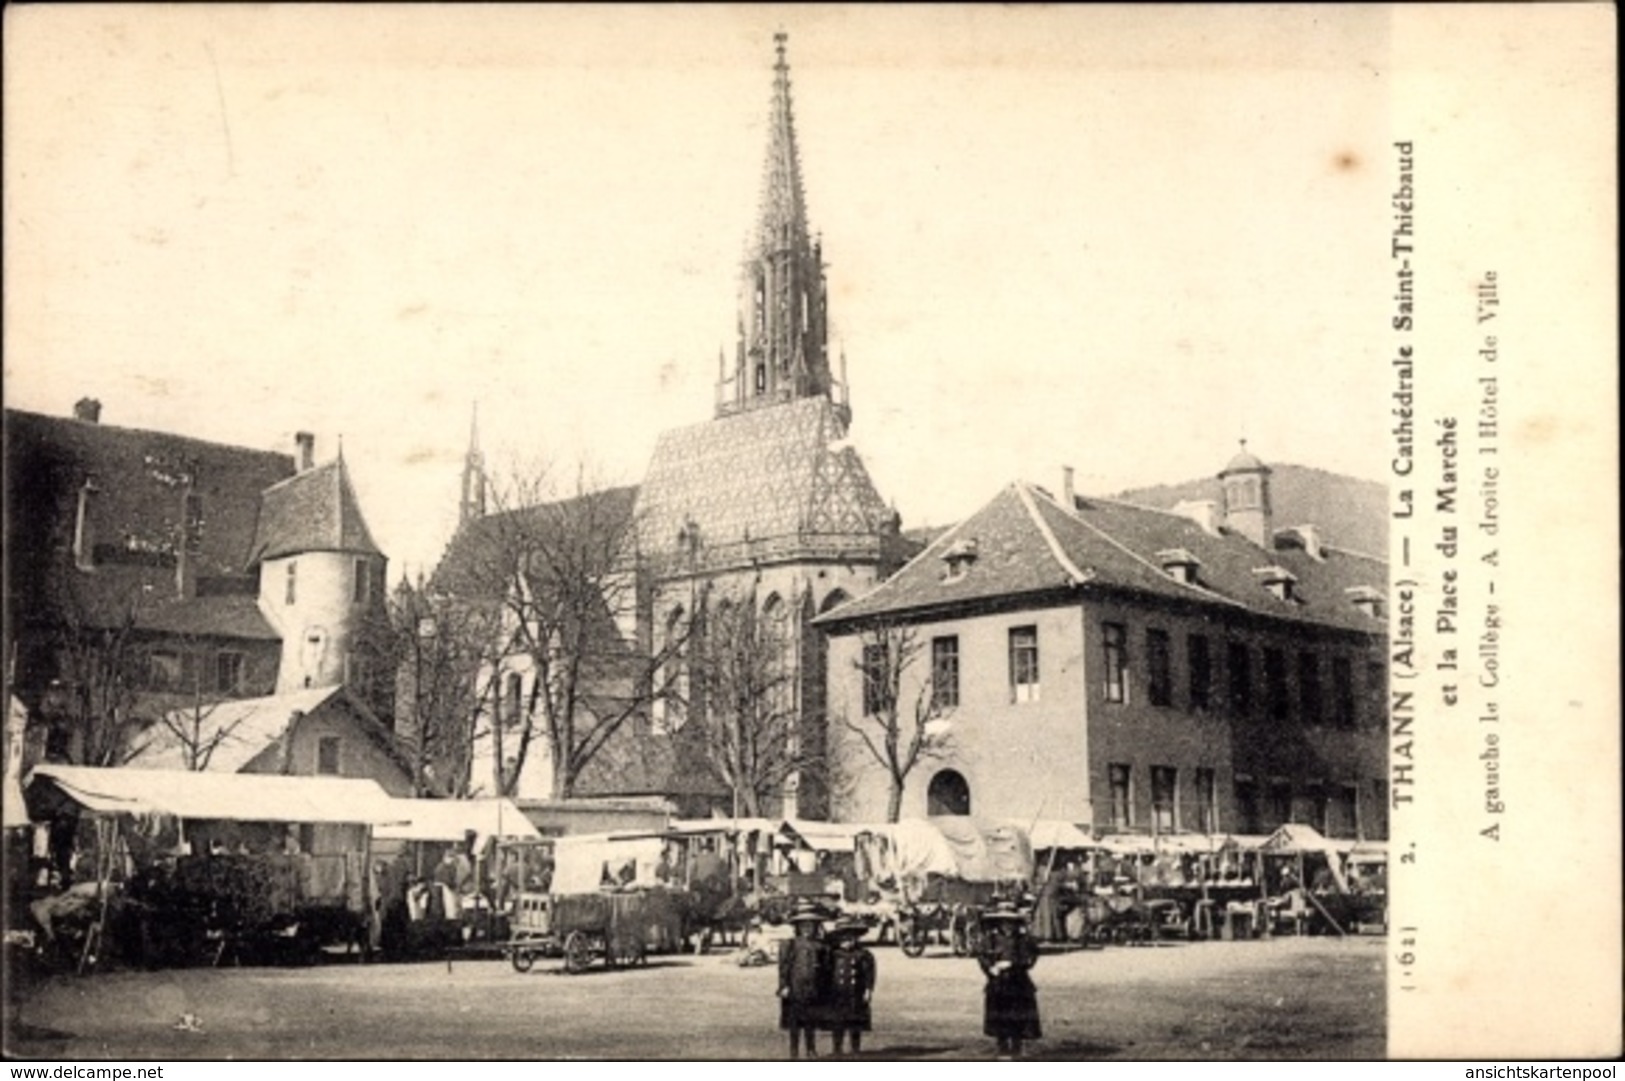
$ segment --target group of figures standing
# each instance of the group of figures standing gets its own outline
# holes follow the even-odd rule
[[[780,1028],[789,1034],[789,1057],[798,1059],[804,1047],[809,1057],[817,1057],[816,1034],[820,1029],[831,1031],[835,1055],[845,1054],[849,1039],[852,1053],[861,1053],[863,1034],[872,1030],[872,999],[876,983],[875,956],[859,942],[869,928],[862,921],[843,917],[825,931],[827,916],[814,905],[804,903],[789,916],[795,936],[783,943],[779,959]],[[1028,931],[1026,918],[1009,902],[998,902],[980,916],[982,933],[978,961],[986,979],[984,994],[984,1034],[996,1039],[999,1056],[1020,1056],[1025,1041],[1041,1037],[1036,987],[1029,973],[1039,957],[1036,943]]]

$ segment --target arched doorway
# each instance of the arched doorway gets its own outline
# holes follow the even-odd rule
[[[954,769],[941,770],[933,776],[928,787],[928,815],[969,815],[971,811],[971,802],[969,785],[963,775]]]

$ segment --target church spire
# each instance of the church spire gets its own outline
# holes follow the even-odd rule
[[[486,514],[486,496],[484,460],[479,446],[477,408],[477,401],[473,407],[471,420],[470,439],[463,470],[459,522],[466,523],[475,518],[482,517]]]
[[[776,61],[760,207],[741,275],[739,335],[732,375],[724,374],[718,398],[718,415],[821,394],[835,402],[844,422],[848,417],[844,397],[831,375],[827,346],[827,291],[819,241],[809,230],[794,121],[786,48],[787,34],[775,34]]]

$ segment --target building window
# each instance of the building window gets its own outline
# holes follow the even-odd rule
[[[172,651],[163,650],[151,652],[148,656],[148,688],[153,691],[163,692],[181,690],[183,686],[183,663],[181,655]]]
[[[1104,655],[1105,697],[1108,702],[1127,702],[1126,672],[1126,628],[1121,624],[1107,622],[1102,625]]]
[[[1330,811],[1331,805],[1328,793],[1324,785],[1318,783],[1310,786],[1308,798],[1310,806],[1310,824],[1324,836],[1332,837],[1332,827],[1330,819]]]
[[[1226,663],[1227,667],[1229,710],[1233,717],[1242,718],[1250,716],[1252,709],[1252,685],[1250,667],[1250,649],[1245,643],[1231,642],[1227,645]]]
[[[1276,780],[1271,783],[1269,792],[1271,821],[1275,825],[1287,824],[1293,821],[1293,796],[1291,783],[1283,780]]]
[[[502,719],[507,725],[517,727],[521,720],[523,712],[523,676],[517,672],[510,672],[505,676],[502,712]]]
[[[341,739],[335,736],[323,736],[318,739],[316,771],[318,775],[339,775],[341,771]]]
[[[1174,832],[1178,826],[1177,803],[1177,771],[1173,766],[1151,766],[1153,826],[1156,834],[1166,834]]]
[[[889,696],[887,692],[888,674],[888,651],[885,644],[864,644],[862,662],[863,686],[863,707],[865,716],[886,716]]]
[[[350,686],[364,693],[370,693],[372,685],[372,676],[371,658],[366,654],[347,651],[345,655],[345,683]]]
[[[1318,654],[1308,651],[1298,653],[1298,676],[1301,720],[1307,725],[1317,725],[1321,722],[1322,700],[1323,696],[1320,675],[1320,667]]]
[[[184,549],[187,554],[194,555],[200,553],[202,544],[203,514],[202,496],[194,491],[188,491],[184,497],[183,517],[184,523]]]
[[[1261,812],[1258,785],[1251,777],[1237,776],[1234,785],[1235,801],[1241,832],[1248,834],[1257,834],[1262,832]]]
[[[1280,649],[1266,649],[1264,656],[1264,674],[1266,689],[1266,702],[1267,716],[1273,721],[1286,721],[1289,717],[1290,709],[1285,655]]]
[[[1114,829],[1129,829],[1133,822],[1132,806],[1131,767],[1127,764],[1109,764],[1108,769],[1108,782],[1110,797],[1110,821]]]
[[[94,533],[91,510],[92,498],[99,491],[92,480],[87,479],[78,491],[75,521],[73,549],[76,567],[86,570],[93,569],[95,565],[95,554]]]
[[[678,731],[683,726],[688,695],[688,675],[683,655],[685,611],[679,606],[670,613],[665,623],[662,663],[656,685],[657,696],[652,709],[653,731],[657,734],[666,734]]]
[[[1169,706],[1172,700],[1171,679],[1170,639],[1166,631],[1159,629],[1149,629],[1147,633],[1148,695],[1151,704],[1155,706]]]
[[[1338,837],[1363,839],[1359,817],[1358,798],[1358,786],[1351,784],[1344,784],[1339,787],[1338,798],[1338,821],[1334,827]]]
[[[234,695],[241,692],[243,680],[244,660],[243,654],[231,651],[220,651],[216,657],[216,691],[222,694]]]
[[[950,709],[959,706],[959,643],[957,635],[938,636],[932,639],[932,694],[934,705],[939,709]]]
[[[1334,656],[1331,661],[1333,689],[1333,716],[1335,725],[1341,729],[1352,730],[1356,725],[1357,710],[1350,659],[1345,656]]]
[[[1387,728],[1387,709],[1388,675],[1385,663],[1380,660],[1367,661],[1365,686],[1367,707],[1371,712],[1371,726],[1380,730]]]
[[[1016,702],[1030,702],[1039,700],[1039,658],[1037,628],[1033,626],[1011,628],[1009,632],[1009,659],[1012,700]]]
[[[354,571],[353,584],[353,602],[357,605],[365,605],[371,602],[371,583],[372,579],[369,561],[365,559],[355,559],[353,567]]]
[[[1189,671],[1189,696],[1191,709],[1195,711],[1205,711],[1211,708],[1212,662],[1207,636],[1192,634],[1187,640]]]
[[[1194,778],[1196,802],[1197,828],[1201,833],[1212,834],[1218,832],[1218,819],[1216,778],[1215,771],[1208,767],[1197,767]]]
[[[297,590],[297,561],[291,561],[286,565],[285,578],[285,604],[290,606],[296,604]]]

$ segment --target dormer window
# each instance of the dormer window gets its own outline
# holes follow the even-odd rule
[[[1380,591],[1370,586],[1357,586],[1346,589],[1345,593],[1353,604],[1362,612],[1371,618],[1378,619],[1385,619],[1385,595]]]
[[[948,547],[941,557],[946,565],[945,581],[955,581],[965,577],[978,555],[978,542],[974,538],[966,540],[958,541]]]
[[[1286,569],[1277,565],[1273,565],[1261,568],[1255,568],[1253,572],[1263,586],[1278,600],[1285,602],[1295,602],[1297,598],[1295,592],[1296,576]]]
[[[1157,560],[1167,574],[1176,581],[1188,584],[1197,583],[1200,561],[1190,552],[1182,547],[1160,551],[1156,555]]]

